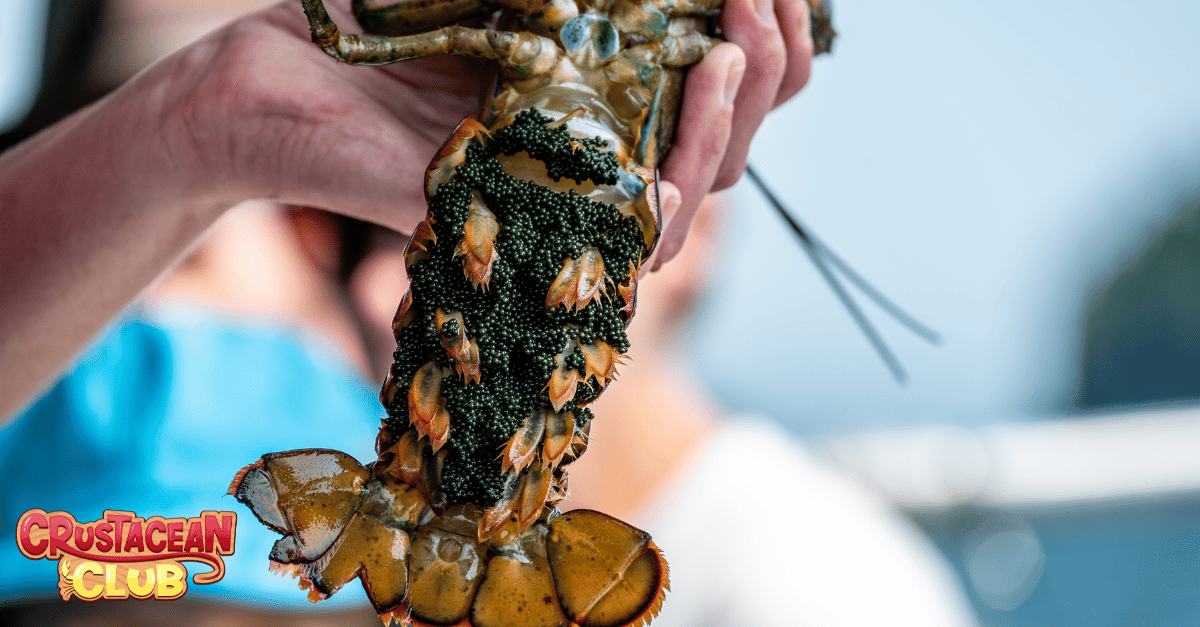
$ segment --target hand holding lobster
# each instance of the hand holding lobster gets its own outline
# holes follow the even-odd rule
[[[10,264],[0,285],[0,326],[9,331],[9,341],[0,358],[9,376],[0,387],[0,413],[11,413],[60,371],[88,341],[191,245],[228,207],[256,197],[331,210],[410,232],[423,214],[421,165],[462,117],[476,110],[485,71],[480,65],[445,56],[372,69],[333,64],[311,44],[308,25],[292,1],[283,0],[279,5],[231,23],[135,77],[103,101],[0,156],[0,194],[12,220],[1,245]],[[663,166],[662,197],[667,219],[659,259],[675,250],[704,191],[729,185],[740,172],[749,140],[766,110],[794,93],[808,77],[810,53],[803,0],[779,0],[762,14],[747,0],[734,0],[726,6],[724,34],[739,46],[718,45],[691,73],[676,148]],[[338,23],[351,24],[346,0],[329,4]],[[732,111],[724,98],[726,84],[738,89]],[[742,66],[747,78],[737,87]]]
[[[232,201],[260,197],[331,210],[410,232],[423,213],[422,179],[414,164],[423,164],[464,116],[475,113],[487,82],[487,65],[447,54],[369,69],[329,63],[310,42],[309,26],[292,2],[287,1],[219,31],[201,43],[211,52],[198,79],[194,70],[180,73],[191,82],[182,132],[191,135],[211,179],[218,182]],[[661,168],[664,232],[657,259],[667,261],[681,244],[691,218],[705,193],[732,186],[743,170],[751,138],[767,112],[793,96],[808,80],[813,50],[805,0],[747,0],[726,2],[722,29],[729,43],[717,45],[689,74],[675,147]],[[326,2],[332,20],[344,27],[354,23],[346,0]]]

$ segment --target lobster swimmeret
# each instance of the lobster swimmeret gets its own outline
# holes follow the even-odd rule
[[[412,285],[399,307],[392,327],[399,347],[380,398],[389,412],[376,441],[378,460],[364,467],[349,455],[328,449],[267,454],[237,475],[230,491],[282,537],[271,551],[272,567],[295,574],[314,602],[329,596],[358,576],[384,622],[470,627],[643,625],[657,613],[668,585],[667,564],[647,534],[607,515],[583,509],[562,514],[555,507],[566,496],[566,466],[585,451],[592,414],[586,406],[610,383],[628,343],[624,329],[634,313],[638,270],[656,245],[662,226],[655,195],[657,167],[671,142],[685,68],[701,59],[714,43],[707,28],[723,0],[579,0],[449,0],[445,2],[354,0],[355,15],[373,35],[341,35],[320,0],[303,0],[316,43],[340,61],[380,65],[444,52],[498,60],[501,74],[482,123],[468,117],[439,151],[426,172],[427,218],[418,225],[404,255]],[[515,10],[525,32],[453,27],[425,30],[499,9]],[[832,33],[824,0],[809,0],[818,50],[827,50]]]

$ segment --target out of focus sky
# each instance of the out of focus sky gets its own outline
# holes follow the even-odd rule
[[[1078,382],[1080,342],[1087,299],[1173,217],[1173,199],[1200,184],[1200,4],[1189,0],[937,1],[843,0],[834,6],[839,36],[833,56],[819,60],[807,91],[773,115],[756,139],[751,161],[815,233],[889,296],[944,335],[942,347],[929,347],[870,305],[864,306],[909,371],[911,383],[899,388],[776,216],[744,181],[733,192],[726,265],[690,339],[703,376],[735,410],[771,413],[805,435],[945,422],[965,425],[1055,417],[1069,413]]]

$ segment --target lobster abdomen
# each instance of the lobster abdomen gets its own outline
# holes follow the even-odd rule
[[[361,64],[389,63],[439,53],[467,54],[498,61],[502,73],[482,124],[468,118],[452,135],[426,172],[427,217],[416,229],[404,255],[412,283],[392,323],[399,347],[380,397],[389,414],[376,441],[378,460],[365,467],[345,454],[320,449],[269,454],[239,473],[230,489],[265,524],[285,535],[271,552],[273,567],[296,574],[314,602],[327,597],[358,576],[384,621],[463,627],[640,626],[655,616],[669,586],[666,562],[645,532],[591,510],[559,514],[556,506],[566,494],[566,466],[585,451],[592,412],[585,406],[609,384],[629,343],[623,329],[635,312],[637,273],[656,245],[662,225],[656,199],[656,170],[671,144],[685,67],[702,59],[714,42],[705,32],[723,0],[579,2],[569,0],[455,0],[437,3],[354,0],[355,12],[368,30],[397,37],[341,35],[320,0],[302,0],[317,44],[339,60]],[[519,12],[527,33],[453,27],[416,35],[411,32],[502,7]],[[827,48],[833,33],[826,20],[816,22],[819,48]],[[807,0],[817,17],[827,17],[828,0]]]

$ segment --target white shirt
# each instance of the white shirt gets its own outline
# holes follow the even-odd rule
[[[927,540],[875,495],[812,458],[780,428],[763,422],[737,421],[724,424],[685,472],[678,476],[635,524],[649,531],[669,562],[671,587],[654,627],[760,626],[799,625],[819,627],[870,626],[966,627],[976,624],[954,576]]]

